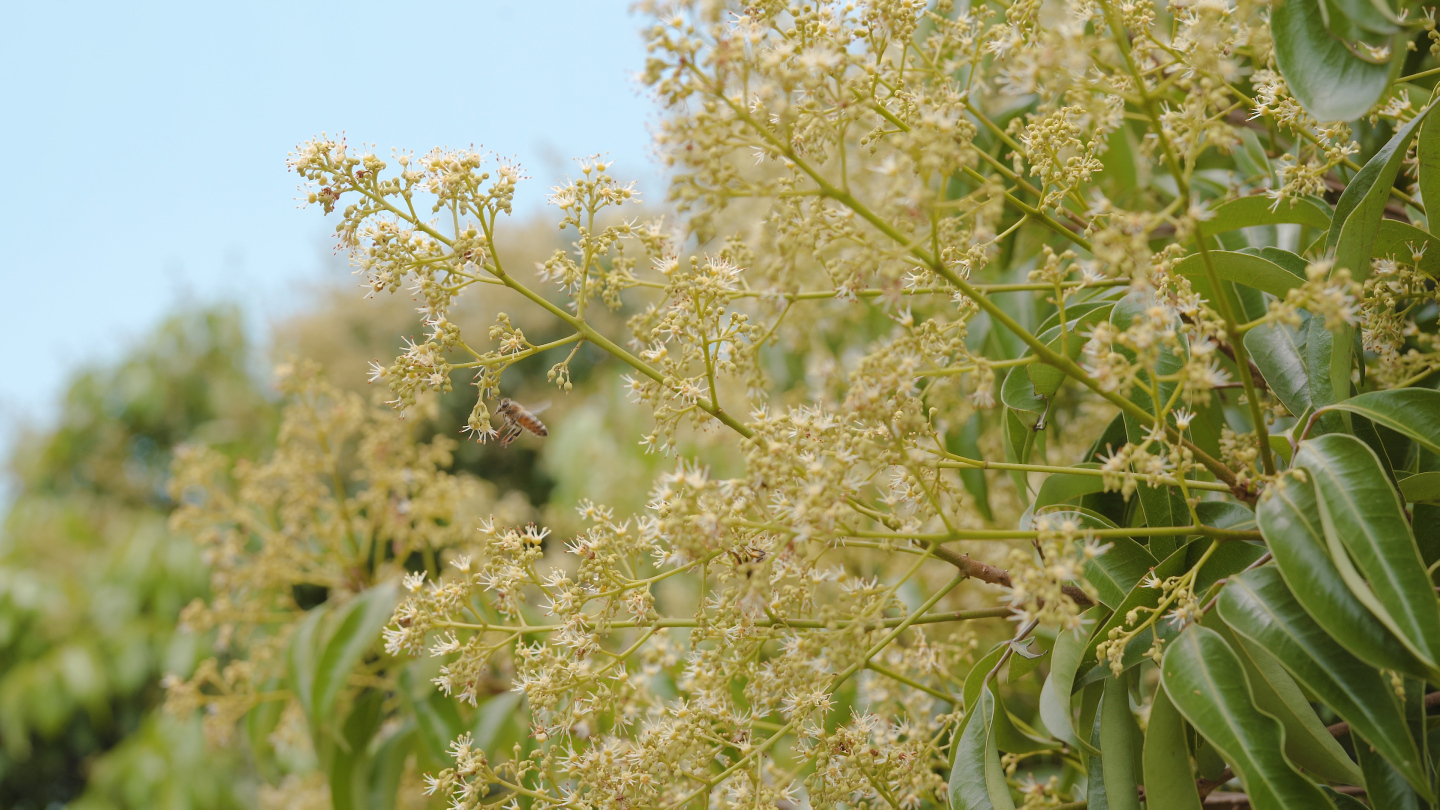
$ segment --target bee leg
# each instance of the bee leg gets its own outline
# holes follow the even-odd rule
[[[521,433],[523,429],[517,424],[511,423],[504,428],[500,433],[498,439],[499,445],[503,447],[507,446],[517,438]]]

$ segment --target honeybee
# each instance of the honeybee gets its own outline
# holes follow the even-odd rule
[[[535,414],[541,412],[549,405],[542,405],[529,410],[512,400],[505,398],[500,400],[494,413],[497,418],[497,441],[502,448],[518,438],[525,429],[542,438],[548,435],[548,430]]]

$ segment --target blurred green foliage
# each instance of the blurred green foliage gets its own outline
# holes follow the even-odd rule
[[[234,456],[255,456],[273,436],[277,410],[247,366],[251,356],[238,310],[225,307],[176,315],[115,365],[82,373],[69,389],[55,426],[23,436],[11,461],[16,493],[0,535],[0,807],[22,810],[75,801],[82,807],[237,807],[226,759],[206,753],[197,725],[149,714],[163,699],[158,683],[163,672],[193,667],[196,639],[174,632],[181,607],[204,592],[207,574],[192,541],[169,534],[165,519],[171,507],[164,489],[173,448],[182,441],[200,441]]]

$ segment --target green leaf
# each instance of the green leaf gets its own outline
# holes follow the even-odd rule
[[[407,722],[385,738],[370,757],[370,763],[366,773],[369,810],[394,810],[406,761],[415,745],[416,731],[413,722]]]
[[[1234,152],[1237,165],[1243,172],[1245,180],[1273,180],[1274,175],[1268,155],[1264,147],[1255,131],[1247,128],[1242,128],[1239,135],[1243,148]]]
[[[1313,405],[1318,408],[1331,404],[1348,395],[1350,382],[1347,376],[1341,393],[1337,394],[1332,376],[1337,368],[1337,363],[1333,349],[1334,337],[1325,327],[1323,317],[1313,316],[1305,320],[1306,330],[1305,348],[1306,356],[1306,365],[1310,372],[1310,394]]]
[[[997,702],[988,687],[981,687],[974,705],[967,704],[967,713],[955,747],[955,754],[949,782],[950,806],[956,810],[1014,810],[1015,806],[1010,794],[1000,762],[994,734],[994,716]]]
[[[1332,21],[1337,17],[1343,17],[1347,23],[1363,31],[1390,36],[1403,30],[1403,23],[1382,0],[1328,0],[1330,14]]]
[[[273,745],[270,738],[272,733],[278,725],[286,704],[285,700],[266,700],[253,707],[245,716],[245,727],[247,739],[258,770],[266,781],[271,784],[278,784],[281,776]],[[281,689],[281,682],[277,679],[271,679],[264,684],[264,691],[273,692]]]
[[[1102,699],[1097,697],[1094,714],[1090,719],[1091,732],[1089,737],[1090,753],[1084,760],[1086,771],[1086,787],[1087,807],[1093,807],[1099,810],[1109,810],[1108,790],[1104,778],[1103,742],[1101,733],[1102,715],[1099,710]],[[1097,683],[1086,693],[1088,698],[1091,694],[1103,695],[1103,684]],[[1082,721],[1087,716],[1082,711]]]
[[[1424,502],[1440,502],[1440,472],[1426,472],[1407,476],[1399,481],[1399,488],[1406,501],[1411,503]]]
[[[1378,667],[1424,676],[1427,671],[1394,635],[1370,612],[1350,590],[1330,556],[1313,483],[1286,476],[1271,485],[1257,507],[1257,518],[1261,531],[1290,590],[1309,615],[1337,642],[1355,656]]]
[[[1256,640],[1234,628],[1238,635],[1231,636],[1227,613],[1220,616],[1227,621],[1210,626],[1222,635],[1243,663],[1255,703],[1260,710],[1280,721],[1285,729],[1285,754],[1292,762],[1325,780],[1356,784],[1361,778],[1359,769],[1322,723],[1291,676],[1267,649],[1279,653],[1283,648]],[[1283,582],[1272,567],[1266,569],[1279,587],[1283,588]],[[1220,593],[1223,602],[1235,588],[1228,586]],[[1239,581],[1248,575],[1242,574],[1233,580]],[[1295,611],[1304,612],[1292,601]],[[1291,647],[1284,647],[1287,655]],[[1248,613],[1243,618],[1252,618]]]
[[[1260,194],[1230,200],[1220,204],[1211,211],[1211,218],[1199,223],[1200,234],[1207,237],[1221,233],[1248,227],[1281,224],[1303,224],[1320,230],[1329,229],[1331,222],[1331,213],[1323,204],[1308,198],[1298,198],[1276,204],[1268,195]]]
[[[1287,671],[1359,733],[1371,738],[1384,756],[1399,765],[1409,777],[1424,785],[1424,769],[1394,691],[1381,672],[1344,649],[1307,614],[1275,569],[1268,566],[1234,577],[1220,594],[1219,614],[1236,633],[1270,652]]]
[[[1187,737],[1183,719],[1164,689],[1156,689],[1144,741],[1143,756],[1143,772],[1147,803],[1151,807],[1178,810],[1201,810],[1202,806],[1188,754]]]
[[[495,695],[481,703],[473,723],[473,748],[489,751],[508,750],[521,740],[530,742],[528,721],[522,713],[523,695],[515,691]]]
[[[1409,437],[1431,452],[1440,454],[1440,391],[1414,388],[1401,388],[1362,394],[1328,406],[1326,410],[1341,410],[1361,415],[1374,422]]]
[[[1001,750],[1011,753],[1030,753],[1058,748],[1059,744],[1057,740],[1045,737],[1011,715],[999,698],[992,696],[995,707],[990,723],[993,727],[992,733],[996,746]],[[989,687],[985,683],[990,672],[1000,660],[1011,643],[1007,641],[996,645],[983,657],[975,663],[966,679],[962,694],[964,705],[967,711],[980,699],[980,693]]]
[[[397,690],[406,709],[413,716],[417,733],[427,755],[434,763],[447,763],[449,759],[448,750],[450,742],[464,732],[464,724],[454,700],[441,694],[420,671],[428,661],[418,661],[400,670]]]
[[[1308,331],[1303,323],[1299,328],[1282,323],[1271,322],[1263,324],[1248,331],[1243,338],[1249,356],[1259,369],[1270,390],[1291,413],[1298,417],[1313,409],[1310,389],[1310,371],[1307,364],[1308,357],[1305,344]],[[1325,369],[1328,374],[1328,357]]]
[[[1037,392],[1034,385],[1023,366],[1016,366],[1008,371],[1001,385],[1001,401],[1016,417],[1024,428],[1033,429],[1048,410],[1049,402],[1047,397]]]
[[[1440,658],[1440,606],[1399,499],[1374,452],[1354,436],[1333,434],[1304,442],[1296,456],[1296,466],[1307,470],[1315,484],[1319,509],[1332,558],[1353,593],[1380,619],[1419,660],[1434,671]],[[1351,568],[1350,557],[1359,574]]]
[[[1029,644],[1031,640],[1027,639],[1026,643],[1014,642],[1010,643],[1013,650],[1008,666],[1007,682],[1012,683],[1023,679],[1038,668],[1046,659],[1048,651],[1044,650],[1029,650]]]
[[[981,458],[982,454],[979,445],[979,440],[982,429],[980,414],[976,413],[959,429],[952,429],[946,432],[947,450],[954,454],[973,459]],[[958,471],[964,488],[974,501],[975,507],[986,521],[993,521],[994,517],[989,501],[988,482],[984,470],[979,468],[966,468]]]
[[[1043,459],[1045,446],[1045,431],[1033,429],[1043,412],[1033,413],[1022,411],[1012,407],[1006,407],[1003,428],[1005,444],[1006,460],[1013,463],[1028,463],[1032,455],[1038,453]],[[1027,474],[1022,471],[1011,471],[1011,478],[1022,497],[1028,497],[1030,487]],[[1012,369],[1012,375],[1006,377],[1007,383],[1014,372],[1020,369]],[[1027,380],[1022,384],[1028,388],[1029,384]],[[1002,388],[1002,399],[1005,394]]]
[[[381,725],[383,694],[375,690],[365,690],[345,719],[337,739],[326,734],[327,740],[336,739],[337,744],[326,744],[321,759],[329,781],[332,807],[336,810],[361,810],[365,808],[369,795],[367,780],[372,765],[366,749],[368,743]]]
[[[1297,277],[1303,278],[1307,276],[1307,271],[1310,263],[1305,258],[1290,251],[1270,246],[1263,246],[1256,250],[1258,255],[1276,264]]]
[[[307,717],[314,718],[314,687],[321,620],[325,619],[329,605],[320,605],[310,610],[299,623],[289,645],[287,659],[287,672],[291,687]]]
[[[1255,529],[1255,513],[1240,504],[1230,501],[1203,501],[1196,506],[1196,513],[1203,525],[1224,529],[1251,530]]]
[[[1341,793],[1329,786],[1322,786],[1322,789],[1335,805],[1338,810],[1369,810],[1368,806],[1359,800],[1349,795]]]
[[[1217,275],[1223,280],[1246,286],[1269,293],[1283,299],[1288,291],[1298,287],[1306,281],[1305,277],[1296,275],[1284,267],[1261,256],[1250,253],[1210,250],[1208,254]],[[1208,279],[1208,275],[1202,254],[1196,253],[1181,260],[1174,268],[1177,274]]]
[[[1220,545],[1195,575],[1195,593],[1205,593],[1222,579],[1245,570],[1265,555],[1265,547],[1258,543],[1231,540],[1219,541],[1202,538],[1185,547],[1187,569],[1194,566],[1205,554],[1211,543],[1219,542]]]
[[[347,684],[350,675],[365,653],[377,646],[382,630],[392,617],[399,592],[393,583],[371,588],[344,605],[331,621],[333,628],[315,665],[313,692],[314,700],[313,712],[316,718],[330,718],[340,693]]]
[[[1434,233],[1440,225],[1440,211],[1431,211],[1429,207],[1432,202],[1440,203],[1440,123],[1425,123],[1422,127],[1418,137],[1416,152],[1418,164],[1418,184],[1422,200],[1426,205],[1427,224],[1430,232]]]
[[[1108,607],[1114,608],[1124,601],[1126,597],[1158,563],[1153,554],[1128,537],[1113,537],[1106,540],[1111,545],[1106,552],[1098,557],[1087,559],[1084,564],[1085,577],[1095,588],[1099,600]]]
[[[1356,56],[1327,30],[1318,0],[1286,0],[1271,14],[1271,34],[1274,40],[1276,63],[1295,97],[1309,113],[1321,122],[1352,121],[1361,117],[1377,102],[1389,85],[1389,67],[1368,63]]]
[[[1372,250],[1375,257],[1395,256],[1399,261],[1410,262],[1416,250],[1424,251],[1417,268],[1434,278],[1440,275],[1440,239],[1410,224],[1395,220],[1385,218],[1380,221],[1376,240]]]
[[[1364,775],[1366,794],[1373,807],[1389,810],[1427,810],[1428,806],[1415,791],[1396,767],[1380,755],[1378,748],[1372,751],[1372,745],[1363,736],[1355,739],[1355,746]]]
[[[1102,771],[1108,805],[1111,810],[1140,810],[1135,769],[1135,751],[1139,731],[1129,707],[1127,690],[1123,678],[1111,678],[1106,680],[1098,718]]]
[[[1075,500],[1085,495],[1104,491],[1104,482],[1102,477],[1097,475],[1080,475],[1057,473],[1046,478],[1035,498],[1034,507],[1037,511],[1049,506]],[[1098,469],[1100,465],[1094,462],[1086,462],[1072,466],[1087,469]]]
[[[1071,695],[1076,673],[1087,648],[1087,638],[1080,630],[1070,631],[1062,629],[1058,634],[1051,656],[1051,669],[1041,690],[1039,709],[1041,719],[1051,734],[1077,748],[1084,747],[1076,734],[1072,714]],[[1097,621],[1106,609],[1102,607],[1094,607],[1082,614],[1082,621]]]
[[[1287,810],[1291,808],[1333,808],[1333,804],[1317,786],[1298,773],[1283,754],[1283,728],[1279,722],[1255,708],[1241,662],[1219,634],[1200,625],[1191,625],[1168,646],[1161,667],[1161,678],[1165,691],[1182,715],[1229,763],[1245,787],[1252,805],[1257,810]]]
[[[1025,366],[1018,366],[1011,369],[1002,385],[1002,400],[1008,405],[1034,417],[1025,419],[1027,426],[1033,427],[1038,419],[1048,410],[1048,403],[1065,379],[1065,374],[1059,369],[1043,363],[1033,363]],[[1074,318],[1067,310],[1066,334],[1062,336],[1061,328],[1058,322],[1040,332],[1038,338],[1054,351],[1067,356],[1073,360],[1079,357],[1086,340],[1080,333],[1109,315],[1115,303],[1104,301],[1079,304]],[[1024,356],[1032,356],[1032,352],[1028,350]]]

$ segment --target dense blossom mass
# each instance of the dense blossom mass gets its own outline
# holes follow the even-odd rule
[[[450,445],[406,443],[400,428],[307,381],[273,463],[236,476],[249,510],[230,503],[201,455],[176,484],[212,494],[182,514],[213,546],[217,597],[187,620],[225,628],[253,649],[249,660],[206,669],[174,692],[233,720],[263,697],[292,630],[257,629],[262,614],[292,610],[291,586],[309,582],[345,595],[404,578],[371,679],[414,657],[434,657],[433,685],[472,708],[510,692],[522,695],[529,741],[509,749],[460,736],[424,788],[458,808],[947,807],[958,743],[973,730],[1004,684],[1024,678],[1039,654],[1096,633],[1071,665],[1117,676],[1164,655],[1171,638],[1206,615],[1206,589],[1260,556],[1252,510],[1276,485],[1312,418],[1311,400],[1265,382],[1261,337],[1284,334],[1356,350],[1321,375],[1332,386],[1407,387],[1440,366],[1434,335],[1415,323],[1437,299],[1423,240],[1344,266],[1305,218],[1336,171],[1355,172],[1360,145],[1352,125],[1315,120],[1277,67],[1270,6],[1253,0],[1023,0],[994,4],[905,1],[644,3],[653,20],[643,80],[665,111],[654,132],[681,219],[644,219],[637,193],[594,157],[550,197],[574,245],[529,268],[504,265],[500,249],[520,169],[467,149],[382,157],[333,137],[302,144],[289,161],[372,292],[412,295],[425,331],[371,375],[397,412],[412,413],[460,381],[477,392],[465,431],[481,443],[496,438],[495,402],[513,394],[508,368],[540,362],[563,399],[579,349],[594,346],[648,420],[640,446],[671,459],[637,515],[582,500],[578,530],[561,537],[440,468]],[[1075,799],[1073,783],[1052,778],[1092,742],[1069,713],[1043,715],[1045,728],[1005,721],[1020,740],[995,767],[1035,809]],[[542,315],[551,330],[539,341],[505,312],[485,331],[456,310],[467,295]],[[342,433],[358,435],[366,495],[324,489]],[[1397,90],[1374,102],[1363,127],[1401,129],[1427,108]],[[1247,259],[1281,280],[1259,290],[1232,285]],[[1122,569],[1156,596],[1132,603]],[[1252,221],[1226,214],[1243,198]]]

